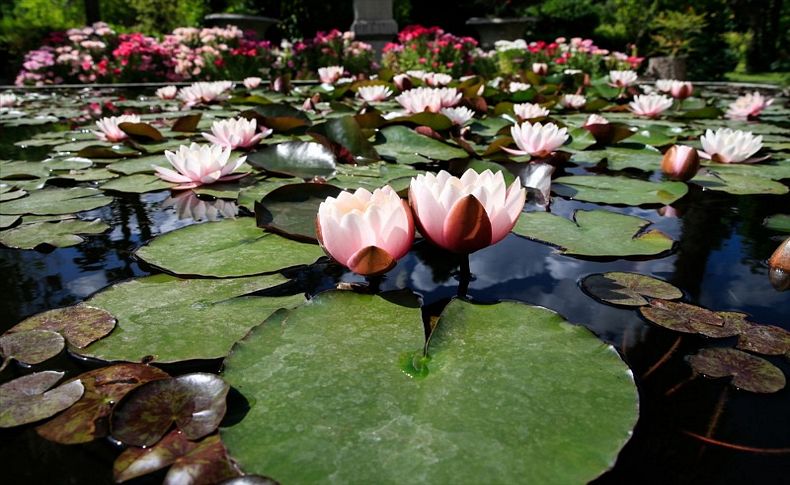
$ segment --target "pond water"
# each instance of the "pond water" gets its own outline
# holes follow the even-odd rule
[[[647,219],[677,242],[671,252],[648,258],[582,258],[562,255],[552,246],[511,234],[500,243],[470,255],[473,278],[467,294],[472,301],[486,303],[509,299],[549,308],[594,332],[600,339],[613,345],[633,370],[639,391],[640,417],[633,436],[620,454],[615,467],[594,482],[598,484],[623,483],[786,483],[790,434],[790,389],[770,394],[757,394],[735,389],[726,379],[689,378],[693,375],[685,357],[705,347],[732,346],[736,338],[715,339],[671,332],[643,320],[636,310],[602,304],[587,295],[579,283],[587,275],[612,271],[627,271],[650,275],[672,283],[684,292],[684,301],[718,311],[748,312],[752,321],[790,329],[790,294],[777,291],[769,282],[767,260],[783,238],[762,224],[767,215],[790,212],[790,195],[732,195],[691,185],[690,192],[668,211],[660,205],[633,207],[587,203],[554,196],[550,212],[570,218],[575,210],[603,208]],[[0,313],[2,332],[37,312],[77,303],[109,285],[132,278],[160,272],[134,256],[135,250],[155,237],[198,222],[175,209],[169,189],[141,194],[115,194],[111,205],[78,214],[83,219],[99,218],[112,228],[103,234],[86,236],[86,241],[76,246],[42,251],[0,247]],[[121,448],[104,439],[85,445],[62,446],[42,439],[29,426],[0,431],[3,483],[112,483],[111,465]],[[411,289],[423,299],[425,319],[437,314],[458,289],[458,260],[421,241],[383,280],[381,290]],[[282,291],[313,295],[343,282],[361,283],[365,280],[325,260],[306,269],[290,271],[295,281]],[[21,149],[12,144],[52,128],[48,126],[5,128],[0,141],[0,159],[43,160],[50,147]],[[97,367],[97,363],[63,355],[32,369],[62,369],[70,376]],[[173,374],[196,371],[218,372],[221,360],[164,365]],[[13,364],[1,374],[2,383],[32,370]],[[790,376],[790,360],[781,356],[765,358]],[[130,483],[159,483],[161,472]],[[629,176],[657,180],[657,175],[630,171]],[[567,174],[589,173],[583,166],[565,168]],[[705,443],[694,434],[722,443]],[[238,216],[250,215],[243,208]]]

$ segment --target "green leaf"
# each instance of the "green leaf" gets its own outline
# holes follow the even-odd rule
[[[99,234],[107,231],[110,227],[99,219],[88,221],[75,219],[63,221],[23,224],[0,234],[0,244],[13,248],[32,249],[44,244],[55,247],[70,247],[81,243],[85,240],[77,234]]]
[[[449,129],[452,125],[452,121],[444,115],[439,113],[423,112],[399,117],[387,121],[386,124],[405,123],[413,123],[422,126],[427,126],[438,131]]]
[[[589,275],[582,280],[581,284],[585,291],[597,300],[615,305],[632,306],[643,306],[649,303],[646,297],[660,298],[666,300],[682,298],[683,294],[678,288],[666,282],[650,276],[635,273],[621,272],[610,272],[606,273]]]
[[[587,164],[597,164],[605,159],[608,169],[616,171],[628,168],[634,168],[645,171],[653,171],[660,170],[662,155],[659,151],[648,147],[634,148],[622,146],[608,147],[603,150],[584,151],[574,153],[572,157],[572,162]]]
[[[49,188],[31,192],[25,197],[6,202],[0,203],[0,213],[7,214],[24,214],[53,215],[74,213],[99,208],[112,202],[113,198],[98,195],[102,193],[97,189],[85,187],[76,187],[74,188]]]
[[[43,371],[18,378],[0,385],[0,428],[6,428],[34,422],[47,418],[67,408],[80,399],[83,392],[83,386],[79,380],[70,382],[53,389],[49,389],[63,377],[64,372],[48,371]]]
[[[468,154],[462,149],[422,135],[405,126],[396,125],[383,128],[377,135],[375,147],[381,156],[393,158],[396,162],[405,164],[426,163],[432,160],[448,160],[456,158],[468,158]]]
[[[715,174],[708,171],[702,170],[689,182],[699,185],[705,190],[721,191],[737,195],[766,194],[774,194],[779,195],[788,193],[790,190],[786,185],[760,176],[734,174],[728,173],[715,169]],[[2,211],[2,205],[0,205],[0,211]]]
[[[10,227],[14,225],[20,218],[20,216],[14,215],[4,215],[0,214],[0,229],[5,229]]]
[[[141,173],[153,174],[155,172],[154,165],[170,168],[170,163],[163,154],[158,154],[122,160],[108,165],[107,169],[111,171],[126,175],[131,175]]]
[[[790,233],[790,214],[775,214],[766,218],[763,222],[763,224],[767,229],[779,232]],[[0,227],[2,227],[1,223]]]
[[[743,327],[740,333],[737,348],[748,351],[765,355],[781,355],[790,353],[790,332],[780,327],[768,325],[752,324],[748,324]]]
[[[257,182],[253,185],[242,188],[239,193],[238,200],[238,204],[251,210],[255,209],[253,205],[274,189],[287,185],[304,182],[302,178],[267,178]]]
[[[119,128],[130,137],[139,141],[148,142],[159,142],[164,140],[164,136],[154,127],[146,123],[141,123],[123,122],[118,125]]]
[[[533,212],[529,213],[522,213],[513,230],[516,234],[556,246],[565,254],[588,256],[630,256],[659,254],[672,248],[673,240],[658,230],[642,231],[651,221],[632,216],[602,210],[582,211],[574,211],[573,220],[548,213]]]
[[[637,420],[637,393],[630,371],[610,346],[605,345],[583,327],[570,325],[553,311],[512,302],[483,306],[455,300],[445,309],[428,347],[428,358],[422,355],[424,340],[419,308],[400,307],[377,296],[342,292],[322,293],[302,307],[275,315],[237,345],[225,364],[225,377],[251,404],[243,419],[220,431],[230,454],[247,473],[265,474],[280,482],[373,483],[586,483],[611,467]]]
[[[592,176],[575,175],[556,178],[552,184],[552,191],[564,197],[582,201],[611,204],[621,204],[635,206],[649,204],[657,204],[668,205],[683,197],[688,191],[688,186],[682,182],[651,182],[635,179],[600,175]]]
[[[688,358],[689,363],[695,372],[714,378],[719,378],[732,376],[731,384],[736,387],[748,391],[758,393],[773,393],[785,388],[786,380],[781,370],[766,360],[735,349],[727,348],[705,348]]]
[[[174,185],[154,175],[142,174],[135,174],[116,178],[101,185],[99,188],[104,191],[110,191],[128,193],[143,193],[170,189]]]
[[[138,362],[152,360],[158,362],[173,362],[195,359],[208,359],[224,357],[234,343],[278,308],[296,305],[305,300],[302,295],[278,297],[245,296],[283,283],[287,280],[279,275],[232,279],[197,279],[183,280],[168,275],[160,274],[128,281],[111,286],[92,297],[87,303],[106,310],[115,315],[118,321],[116,331],[80,351],[81,355],[109,361],[123,361]]]
[[[49,176],[50,170],[46,165],[38,162],[16,161],[0,161],[0,177],[7,180],[16,179],[41,178]]]
[[[301,241],[315,243],[317,242],[316,228],[316,219],[320,204],[330,197],[337,197],[343,190],[332,185],[326,184],[303,183],[282,186],[270,192],[255,204],[256,223],[258,227]]]
[[[353,116],[343,116],[327,120],[324,124],[315,126],[310,130],[315,133],[320,137],[324,137],[332,142],[336,143],[351,154],[349,162],[354,163],[367,163],[378,160],[379,157],[376,151],[363,133],[359,125]]]
[[[247,162],[252,166],[275,175],[284,175],[309,179],[316,177],[328,178],[335,174],[336,160],[334,154],[327,148],[319,143],[311,142],[286,142],[265,147],[248,155]]]

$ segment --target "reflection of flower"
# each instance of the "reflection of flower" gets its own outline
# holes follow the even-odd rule
[[[128,138],[128,135],[120,129],[118,125],[125,122],[132,123],[140,123],[140,117],[137,115],[122,115],[120,116],[106,117],[99,120],[96,123],[100,131],[93,130],[93,133],[100,139],[111,142],[117,142]]]
[[[382,85],[374,85],[370,86],[363,86],[358,88],[357,95],[363,100],[369,102],[374,102],[383,101],[393,94],[392,90],[388,86]]]
[[[765,99],[759,92],[755,91],[754,93],[749,93],[736,99],[737,100],[729,105],[725,117],[732,119],[747,119],[751,117],[758,117],[763,110],[773,103],[773,99]]]
[[[212,143],[220,146],[226,148],[234,149],[239,148],[249,148],[255,145],[262,139],[270,135],[273,131],[271,128],[263,127],[260,133],[256,133],[257,129],[257,119],[235,118],[237,119],[218,120],[213,123],[211,128],[212,134],[203,133],[203,137]]]
[[[263,80],[259,77],[248,77],[243,80],[243,85],[244,85],[246,89],[250,90],[255,89],[259,87],[262,81]]]
[[[163,202],[163,208],[173,207],[179,219],[186,219],[190,218],[196,221],[204,220],[215,221],[221,218],[235,218],[238,213],[238,208],[234,201],[219,199],[209,201],[200,199],[193,191],[182,191],[171,196]]]
[[[181,145],[176,152],[165,151],[166,157],[176,171],[164,167],[154,166],[158,176],[166,181],[177,184],[173,189],[180,190],[192,188],[217,182],[234,180],[242,177],[247,174],[231,174],[245,162],[246,157],[242,156],[234,161],[230,161],[231,150],[217,145],[200,145],[193,143],[189,146]]]
[[[673,99],[663,95],[653,93],[646,95],[635,95],[633,101],[629,103],[629,107],[634,114],[641,116],[652,118],[656,118],[663,112],[671,107],[673,103]]]
[[[549,110],[543,107],[538,104],[528,103],[522,103],[513,105],[513,109],[518,118],[522,120],[544,117],[549,115]]]
[[[565,143],[569,136],[565,127],[561,129],[556,125],[552,123],[547,123],[544,125],[538,122],[533,124],[525,122],[519,125],[517,124],[511,127],[511,135],[518,147],[518,150],[502,147],[506,152],[516,155],[528,155],[540,157],[546,157]]]
[[[466,107],[457,107],[453,108],[442,108],[441,113],[451,120],[454,125],[462,126],[474,117],[474,111],[473,111]]]
[[[166,100],[174,99],[177,94],[177,86],[167,86],[157,89],[155,93],[157,97],[161,99]]]
[[[560,102],[561,105],[566,108],[577,109],[582,108],[586,103],[586,99],[583,95],[571,94],[566,94],[561,97]]]
[[[340,66],[331,66],[327,67],[323,67],[318,69],[318,73],[320,81],[325,84],[333,84],[339,80],[342,76],[344,72],[344,67]]]
[[[610,84],[616,87],[627,87],[633,85],[637,80],[637,72],[630,70],[613,70],[609,72]]]
[[[227,92],[233,88],[234,84],[230,81],[216,81],[214,82],[198,82],[181,89],[178,94],[178,98],[183,101],[186,107],[190,107],[199,104],[208,104],[213,102],[222,101],[228,97]]]
[[[682,145],[674,145],[667,150],[663,157],[661,166],[663,173],[673,180],[688,181],[696,175],[700,165],[698,152],[693,147]]]
[[[370,192],[363,188],[357,189],[354,193],[342,191],[337,198],[329,197],[320,204],[316,224],[318,239],[323,249],[334,259],[358,274],[365,275],[381,274],[392,269],[398,259],[402,258],[410,249],[414,239],[414,224],[411,212],[406,202],[401,199],[391,187],[386,186]]]
[[[751,157],[762,148],[762,136],[755,136],[750,132],[746,132],[739,130],[732,130],[728,128],[720,128],[714,132],[709,129],[699,138],[703,149],[702,157],[723,163],[737,163],[745,161]]]
[[[429,88],[421,87],[405,91],[394,99],[411,114],[427,111],[437,113],[443,108],[455,106],[461,100],[462,94],[454,88]]]
[[[409,200],[415,215],[417,226],[424,237],[434,244],[450,251],[458,253],[470,253],[496,243],[505,237],[513,227],[525,203],[526,193],[517,180],[507,188],[501,171],[494,174],[489,169],[479,174],[472,169],[468,169],[460,179],[442,170],[438,174],[428,173],[419,175],[411,180]]]

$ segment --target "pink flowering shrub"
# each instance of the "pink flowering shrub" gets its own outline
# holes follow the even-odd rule
[[[343,66],[348,74],[354,75],[368,74],[378,68],[375,62],[373,49],[370,44],[355,40],[353,32],[344,32],[334,29],[327,33],[318,32],[313,39],[299,40],[292,43],[284,42],[280,51],[281,60],[276,65],[281,74],[291,73],[297,79],[315,79],[318,68],[336,65]]]

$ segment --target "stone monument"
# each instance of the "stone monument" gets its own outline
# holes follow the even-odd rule
[[[398,26],[393,17],[393,7],[392,0],[354,0],[354,21],[351,26],[351,30],[355,33],[355,39],[371,44],[379,58],[385,44],[393,40],[398,32]]]

